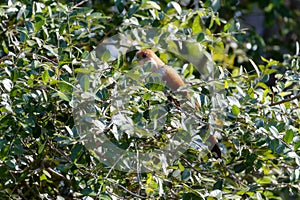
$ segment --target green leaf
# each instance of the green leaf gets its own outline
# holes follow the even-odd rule
[[[152,9],[161,10],[160,6],[155,2],[153,1],[146,1],[146,3],[142,4],[141,7],[145,9]]]
[[[256,181],[258,184],[262,184],[263,185],[272,183],[274,181],[270,178],[272,177],[268,177],[266,176],[262,178],[261,178]]]
[[[97,195],[93,190],[89,188],[86,188],[82,190],[81,193],[81,194],[91,196],[96,196]]]
[[[61,81],[57,82],[57,83],[59,90],[59,91],[64,92],[71,93],[72,89],[72,85],[69,83],[65,81]]]
[[[62,69],[64,69],[70,74],[72,74],[72,70],[68,65],[64,65],[63,64]]]
[[[13,84],[11,80],[9,79],[4,79],[1,81],[5,89],[9,92],[10,92],[13,86]]]
[[[80,85],[82,89],[84,92],[88,91],[89,87],[90,87],[89,76],[87,75],[83,75],[80,79]]]
[[[232,106],[232,110],[231,110],[234,115],[237,116],[240,112],[240,110],[238,106],[234,105]]]
[[[185,169],[183,165],[182,165],[180,161],[178,161],[178,166],[181,172],[182,171]]]
[[[35,21],[34,26],[35,32],[37,32],[41,29],[43,25],[45,25],[46,22],[45,17],[39,14],[38,13],[35,17]]]
[[[283,138],[283,139],[287,144],[291,143],[294,137],[294,132],[291,130],[287,130]]]
[[[57,94],[61,99],[66,101],[70,101],[69,97],[65,94],[59,91],[58,90]]]
[[[120,13],[122,13],[124,9],[124,5],[122,1],[120,0],[116,0],[116,5],[119,12]]]
[[[192,64],[188,64],[187,67],[185,64],[186,68],[184,68],[183,77],[186,79],[190,77],[193,73],[194,68],[193,68]]]
[[[278,137],[279,133],[276,127],[272,126],[270,126],[269,129],[273,136],[276,138]]]
[[[256,72],[258,76],[259,78],[261,74],[260,75],[260,71],[255,63],[252,59],[249,59],[249,60]]]
[[[268,145],[270,149],[271,149],[273,153],[275,153],[277,148],[278,148],[279,144],[279,141],[276,139],[268,139]]]
[[[108,62],[111,56],[110,53],[111,52],[107,50],[102,54],[101,59],[103,62]]]
[[[143,96],[144,100],[149,100],[151,98],[151,94],[149,93],[145,93]]]
[[[45,143],[41,145],[40,145],[38,150],[38,154],[41,154],[43,151],[45,147]]]
[[[152,91],[163,91],[164,87],[165,88],[163,84],[157,83],[149,83],[145,86]]]
[[[103,88],[103,89],[97,91],[96,96],[103,100],[107,100],[109,97],[109,92],[107,88]]]
[[[200,32],[197,37],[197,41],[200,42],[204,40],[205,36],[203,32]]]
[[[138,11],[139,7],[139,5],[137,4],[133,4],[135,5],[132,5],[128,11],[128,16],[130,17]],[[137,24],[139,24],[138,21]]]
[[[43,173],[49,178],[53,177],[51,175],[47,170],[43,169]]]
[[[256,87],[261,87],[266,90],[270,89],[269,88],[265,83],[261,82],[260,82],[258,83],[257,83]]]
[[[46,181],[47,179],[46,175],[45,174],[41,174],[43,175],[40,175],[40,181]]]
[[[228,89],[229,85],[228,81],[226,79],[224,82],[224,89]]]
[[[86,74],[90,74],[93,70],[89,68],[78,68],[74,70],[76,74],[77,73]]]
[[[26,5],[23,5],[19,11],[17,17],[18,22],[20,18],[24,15],[25,15],[26,7]]]
[[[228,31],[231,27],[231,24],[230,23],[226,23],[224,27],[224,32]]]
[[[20,33],[20,41],[23,42],[24,42],[29,38],[27,29],[23,27],[18,27],[17,29]]]
[[[214,12],[217,12],[217,9],[218,11],[221,6],[221,0],[213,0],[211,1],[211,5],[212,7]]]
[[[66,29],[67,27],[67,23],[62,23],[60,27],[59,28],[59,34],[62,35]]]
[[[79,156],[81,155],[82,151],[82,146],[81,144],[77,144],[72,148],[71,153],[71,158],[72,162],[76,163]]]
[[[234,166],[234,171],[237,173],[239,173],[245,170],[247,166],[245,163],[240,163],[242,164],[238,164]]]
[[[6,45],[5,40],[3,40],[2,43],[2,48],[4,52],[4,53],[8,54],[9,52],[9,51]]]
[[[255,96],[254,89],[252,87],[248,89],[247,94],[253,99]]]
[[[192,30],[194,34],[199,34],[202,30],[201,23],[200,19],[201,20],[199,15],[197,15],[194,20],[192,26]]]
[[[142,113],[138,112],[134,114],[133,114],[132,118],[133,122],[137,124],[137,123],[141,122],[143,115]]]
[[[184,169],[184,170],[181,174],[181,179],[184,181],[186,181],[190,179],[191,175],[191,171],[186,169]]]
[[[43,82],[47,83],[48,82],[50,77],[48,71],[49,70],[47,70],[43,72],[42,77]]]
[[[107,194],[100,194],[100,198],[98,199],[105,200],[112,200],[112,198]]]
[[[43,45],[43,47],[49,51],[49,52],[53,54],[53,56],[58,57],[57,51],[56,47],[48,45]]]
[[[173,1],[169,3],[175,8],[175,9],[180,16],[182,12],[182,8],[181,7],[177,2]]]

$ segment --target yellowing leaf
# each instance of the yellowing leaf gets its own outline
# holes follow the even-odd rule
[[[146,193],[149,194],[149,193],[153,193],[155,191],[151,188],[147,187],[146,189]]]
[[[182,166],[181,162],[178,161],[178,165],[181,172],[182,171],[185,169],[183,165]]]
[[[240,112],[240,110],[238,106],[234,105],[232,107],[232,112],[236,117]]]
[[[224,89],[228,89],[229,85],[227,80],[225,80],[224,85]]]
[[[192,30],[194,34],[197,34],[201,32],[202,30],[200,19],[200,17],[201,16],[197,15],[194,20],[192,26]]]

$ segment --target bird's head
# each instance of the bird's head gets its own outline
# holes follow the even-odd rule
[[[144,49],[146,50],[141,50],[137,52],[136,56],[138,59],[139,60],[139,64],[143,65],[144,64],[148,62],[152,62],[150,63],[157,65],[159,67],[161,67],[165,65],[156,55],[153,51],[149,49]]]

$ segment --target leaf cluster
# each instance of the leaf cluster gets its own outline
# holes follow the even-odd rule
[[[107,199],[120,198],[153,199],[299,199],[300,162],[299,153],[300,143],[299,130],[299,89],[300,71],[299,43],[284,47],[284,55],[272,40],[265,40],[252,29],[245,29],[240,18],[234,14],[240,9],[244,14],[251,9],[245,4],[238,5],[235,1],[224,2],[218,1],[180,1],[108,1],[91,9],[85,5],[86,1],[69,4],[56,1],[8,1],[0,4],[0,96],[1,100],[0,115],[0,197],[14,199]],[[85,144],[95,139],[94,135],[87,138],[82,137],[82,129],[89,130],[95,126],[115,145],[129,152],[151,153],[168,145],[170,138],[187,138],[193,132],[204,132],[204,136],[192,141],[197,145],[191,145],[167,166],[154,159],[149,170],[145,172],[137,167],[128,173],[102,162],[98,154]],[[194,97],[184,102],[181,93],[172,93],[155,75],[151,77],[146,65],[142,70],[134,64],[135,50],[115,56],[106,51],[97,51],[98,44],[115,35],[119,37],[131,35],[128,41],[139,41],[140,48],[153,48],[165,63],[172,65],[187,82],[187,88],[180,88]],[[297,38],[300,32],[293,27],[299,13],[293,10],[285,14],[286,5],[281,1],[255,1],[267,16],[267,24],[272,25],[272,15],[285,22],[282,34],[291,31]],[[223,159],[215,159],[204,144],[210,124],[214,127],[214,134],[218,134],[223,155]],[[203,72],[210,69],[214,72],[211,77],[203,79]],[[201,103],[201,110],[195,111],[194,101]],[[154,28],[157,32],[139,32],[134,30],[154,30],[148,27]],[[107,159],[115,157],[114,152],[110,152]],[[174,152],[165,152],[166,157],[174,155]],[[130,162],[123,160],[123,166],[129,166]],[[205,69],[198,66],[205,62]],[[198,54],[200,46],[202,54]]]

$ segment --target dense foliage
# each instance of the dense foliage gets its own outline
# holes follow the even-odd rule
[[[299,85],[300,77],[299,30],[297,26],[300,18],[295,1],[223,1],[183,1],[179,3],[172,1],[106,1],[106,3],[79,1],[73,4],[47,0],[33,1],[16,1],[8,0],[0,4],[0,92],[1,96],[0,119],[0,199],[105,199],[120,198],[202,199],[299,199],[300,189],[300,132]],[[137,145],[140,151],[147,152],[164,147],[171,136],[208,128],[194,124],[211,125],[211,113],[215,113],[214,130],[218,135],[223,154],[223,159],[217,159],[206,150],[191,146],[168,166],[154,161],[152,170],[144,171],[134,170],[127,172],[105,164],[93,149],[89,149],[78,125],[79,104],[85,96],[92,97],[95,112],[91,113],[99,126],[104,127],[103,132],[113,143],[134,152]],[[197,95],[202,107],[201,111],[184,111],[174,105],[173,99],[181,99],[180,95],[172,93],[162,85],[141,83],[145,76],[143,71],[135,70],[135,53],[138,48],[152,48],[162,60],[172,66],[184,77],[191,87],[185,89],[191,94]],[[115,91],[122,92],[118,87],[130,83],[136,87],[125,88],[121,96],[129,99],[125,108],[132,123],[140,127],[160,123],[156,112],[149,112],[157,105],[162,105],[168,116],[154,138],[141,130],[134,130],[139,137],[131,137],[121,119],[115,120],[117,97]],[[144,38],[148,31],[134,35],[139,44],[130,51],[113,59],[111,54],[101,49],[101,45],[107,38],[127,36],[138,30],[157,30],[151,41]],[[173,50],[181,43],[168,41],[170,34],[174,39],[190,41],[182,47],[187,54],[202,58],[202,54],[193,55],[199,45],[206,56],[207,67],[213,67],[215,78],[203,81],[195,63],[187,61],[185,56]],[[263,25],[247,23],[250,15],[256,17],[252,10],[258,11],[263,18]],[[197,119],[191,128],[188,123],[184,121],[181,112]],[[215,82],[218,94],[212,94],[210,82]],[[90,126],[90,116],[85,115],[84,126]],[[254,29],[263,28],[261,34]],[[125,82],[121,77],[128,77]]]

